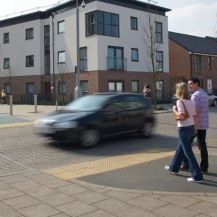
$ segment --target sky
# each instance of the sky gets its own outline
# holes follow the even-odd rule
[[[171,9],[171,12],[167,13],[169,25],[169,31],[179,32],[180,33],[189,34],[202,37],[209,36],[217,37],[217,0],[154,0],[154,4]],[[4,1],[2,0],[0,8],[0,19],[3,16],[23,11],[29,9],[37,8],[38,7],[52,5],[56,4],[63,0],[10,0]],[[142,0],[140,1],[146,1]]]

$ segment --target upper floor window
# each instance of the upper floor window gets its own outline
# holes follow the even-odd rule
[[[201,56],[199,55],[195,55],[195,57],[194,68],[195,72],[200,72],[201,70]]]
[[[28,55],[30,56],[26,56],[26,67],[34,67],[34,55]]]
[[[210,56],[208,56],[208,70],[211,70],[212,66],[212,57]]]
[[[86,71],[87,69],[87,47],[82,47],[84,48],[80,48],[80,70],[82,71]]]
[[[9,43],[9,32],[5,33],[4,32],[3,38],[3,42],[4,44]]]
[[[9,69],[10,67],[10,59],[8,58],[4,58],[4,69]]]
[[[119,16],[120,15],[102,11],[93,11],[86,14],[86,36],[90,36],[95,34],[100,35],[115,37],[119,37]]]
[[[34,38],[34,33],[33,28],[29,28],[27,29],[26,30],[26,40],[29,40]]]
[[[163,43],[163,30],[162,23],[160,22],[155,22],[155,37],[156,43]]]
[[[131,61],[134,61],[138,62],[139,61],[139,57],[138,50],[137,48],[132,48],[131,51]]]
[[[65,21],[63,20],[64,21],[59,21],[58,24],[58,34],[64,33],[65,31]]]
[[[123,71],[125,70],[125,66],[124,51],[122,47],[117,47],[109,46],[108,49],[107,66],[108,71],[109,70],[116,71]]]
[[[138,24],[137,17],[130,17],[131,27],[132,30],[138,30]]]
[[[156,51],[156,71],[161,72],[163,72],[163,51]]]
[[[58,64],[63,63],[67,62],[66,61],[66,55],[65,51],[59,51],[58,54]]]

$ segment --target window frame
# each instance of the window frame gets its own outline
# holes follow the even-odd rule
[[[88,89],[89,89],[89,83],[88,80],[82,80],[80,81],[80,85],[82,90],[82,95],[88,95],[89,91]],[[83,89],[83,84],[86,84],[86,86],[87,88]],[[84,86],[85,86],[85,85]]]
[[[131,92],[135,93],[139,93],[139,80],[131,80]],[[133,88],[133,83],[136,82],[137,88],[136,89],[138,90],[134,91]]]
[[[4,58],[3,69],[10,69],[10,58],[8,57],[6,58]],[[6,61],[8,61],[8,64],[6,68],[6,65]]]
[[[58,94],[61,95],[66,95],[67,91],[67,85],[66,81],[62,80],[60,81],[58,81]]]
[[[138,18],[133,16],[131,16],[130,19],[130,24],[131,30],[133,30],[137,31],[138,29]],[[135,26],[133,25],[135,24]],[[135,23],[134,22],[135,20]]]
[[[10,41],[9,34],[10,36],[9,32],[5,32],[4,34],[3,32],[3,44],[8,44]]]
[[[57,55],[57,59],[58,61],[57,60],[58,64],[61,64],[66,63],[66,51],[64,50],[60,50],[62,51],[58,51]],[[65,54],[64,59],[63,61],[60,61],[60,54],[61,54],[64,53]]]
[[[164,70],[164,55],[163,51],[156,51],[156,71],[159,72],[163,72]],[[162,54],[162,60],[159,60],[158,58],[158,54]],[[159,64],[161,67],[160,66],[161,70],[159,70]]]
[[[161,22],[155,22],[155,39],[156,43],[161,43],[162,45],[163,41],[163,23]],[[160,31],[158,31],[157,25],[159,25],[160,23],[161,29],[160,27]],[[160,39],[158,42],[159,37]]]
[[[65,33],[65,20],[60,20],[62,21],[58,21],[57,24],[57,34],[61,34]],[[63,24],[63,31],[60,31],[60,25]]]
[[[131,61],[135,62],[139,62],[139,49],[137,48],[131,48],[131,57]],[[135,51],[136,51],[137,57],[136,59],[133,59],[133,53],[132,52]]]
[[[194,72],[196,73],[200,73],[202,68],[201,55],[197,54],[195,54],[194,57]]]
[[[209,71],[212,70],[212,56],[208,56],[208,69]]]
[[[34,55],[27,55],[26,57],[26,67],[34,67]],[[28,58],[32,58],[32,62],[29,60],[28,59]],[[27,64],[28,63],[33,63],[31,64]]]
[[[87,55],[87,47],[80,47],[80,66],[80,71],[87,71],[88,58]],[[85,50],[85,54],[83,57],[81,54],[82,54],[82,50]],[[85,64],[82,64],[83,63]]]
[[[94,10],[96,11],[91,11],[85,14],[85,19],[86,33],[86,37],[89,37],[95,35],[99,35],[111,37],[120,37],[120,29],[119,14],[104,11],[98,10]],[[108,20],[107,21],[106,16],[110,16],[110,20]],[[108,28],[110,28],[110,31],[108,31]]]
[[[30,40],[34,39],[34,28],[29,28],[25,29],[26,40]],[[29,34],[30,31],[32,34]]]
[[[26,93],[27,95],[31,95],[35,94],[35,83],[33,82],[26,82]],[[29,90],[28,85],[32,85],[33,87],[33,92],[29,92]]]
[[[124,88],[125,90],[124,85],[124,81],[122,80],[109,80],[108,83],[108,92],[124,92]],[[120,83],[122,84],[122,91],[117,91],[117,84]],[[110,90],[109,88],[109,84],[112,83],[114,84],[114,90]]]

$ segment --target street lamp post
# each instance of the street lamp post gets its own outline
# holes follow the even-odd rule
[[[82,97],[82,92],[80,84],[80,34],[79,23],[80,25],[79,20],[79,0],[76,0],[76,45],[77,61],[77,65],[75,69],[76,81],[76,86],[74,92],[74,99],[76,99],[80,97],[81,95]],[[84,9],[85,5],[84,0],[83,0],[81,5]]]

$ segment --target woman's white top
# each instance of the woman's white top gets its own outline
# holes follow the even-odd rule
[[[185,114],[185,110],[183,104],[182,105],[182,101],[185,105],[186,109],[188,112],[190,117],[184,120],[181,120],[177,121],[177,127],[184,127],[194,125],[194,121],[193,116],[196,116],[196,109],[195,104],[192,100],[188,99],[184,99],[183,98],[181,103],[181,100],[177,100],[176,104],[177,108],[177,111],[182,114]]]

